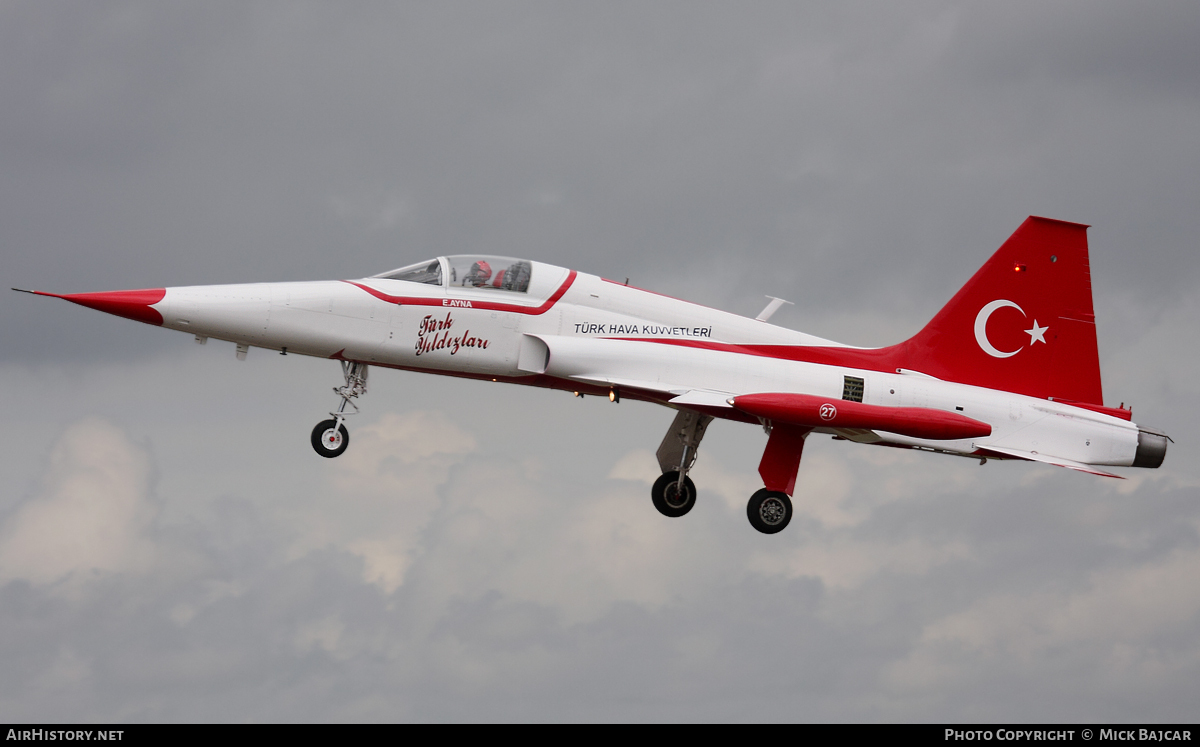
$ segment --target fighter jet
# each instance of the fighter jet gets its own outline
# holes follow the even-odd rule
[[[804,443],[814,433],[854,442],[987,460],[1029,460],[1114,478],[1109,467],[1160,467],[1170,439],[1160,431],[1133,423],[1131,408],[1103,404],[1085,225],[1030,216],[917,335],[887,348],[857,348],[770,324],[768,318],[785,302],[774,298],[754,320],[569,269],[526,259],[473,254],[437,257],[355,280],[197,286],[73,294],[26,291],[189,334],[201,345],[211,338],[234,343],[239,360],[253,347],[340,361],[344,383],[334,389],[341,402],[311,432],[311,445],[321,457],[338,457],[351,442],[344,420],[358,410],[355,400],[367,393],[368,371],[378,367],[478,379],[665,405],[676,413],[656,453],[662,474],[651,489],[652,504],[666,517],[682,517],[694,507],[698,491],[689,474],[707,428],[715,418],[760,426],[769,434],[759,468],[763,484],[747,501],[748,522],[758,531],[773,535],[788,526]]]

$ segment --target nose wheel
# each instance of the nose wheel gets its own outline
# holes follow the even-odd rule
[[[341,361],[345,384],[341,387],[334,387],[334,392],[341,396],[341,404],[336,412],[330,412],[332,419],[322,421],[316,425],[311,434],[311,443],[316,453],[323,457],[332,458],[339,456],[345,451],[349,443],[349,434],[343,422],[347,416],[358,412],[358,408],[352,400],[366,393],[367,385],[368,368],[365,364],[349,361]],[[348,405],[352,408],[352,412],[345,411]]]
[[[748,519],[755,529],[765,534],[773,534],[782,531],[791,520],[793,511],[791,500],[787,494],[779,491],[773,491],[763,488],[753,494],[748,503],[747,510]]]
[[[316,453],[324,457],[333,458],[342,454],[349,445],[349,435],[346,427],[332,419],[319,422],[313,430],[311,436],[311,443]]]

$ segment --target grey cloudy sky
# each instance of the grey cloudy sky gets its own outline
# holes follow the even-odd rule
[[[813,440],[805,451],[793,524],[779,536],[757,535],[744,518],[765,436],[751,427],[717,422],[700,450],[698,507],[684,520],[664,520],[649,504],[654,450],[672,417],[665,409],[396,372],[377,371],[345,457],[323,461],[309,449],[308,431],[334,403],[335,363],[255,351],[241,364],[228,343],[208,343],[46,299],[0,293],[4,489],[0,488],[0,720],[974,720],[1193,721],[1200,693],[1200,457],[1190,433],[1200,415],[1195,329],[1200,328],[1200,10],[1193,2],[821,3],[60,3],[0,2],[0,264],[6,285],[68,292],[229,282],[360,277],[448,251],[525,255],[752,316],[770,293],[792,300],[777,322],[856,345],[890,344],[917,330],[1030,213],[1089,224],[1106,403],[1132,402],[1136,419],[1176,437],[1164,468],[1110,481],[1039,465],[989,464]]]

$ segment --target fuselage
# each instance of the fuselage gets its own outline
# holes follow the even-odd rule
[[[298,354],[360,362],[369,365],[485,379],[589,393],[620,392],[620,396],[694,409],[712,416],[752,423],[757,419],[729,405],[729,398],[754,392],[795,393],[885,407],[920,408],[960,414],[991,426],[990,436],[952,440],[929,440],[876,430],[823,426],[813,429],[856,441],[996,458],[1009,454],[1042,455],[1086,465],[1133,466],[1138,451],[1139,429],[1121,411],[1079,406],[934,378],[919,371],[897,371],[870,350],[848,346],[770,324],[543,263],[518,261],[508,269],[510,280],[520,270],[521,282],[510,287],[476,282],[465,271],[467,257],[429,259],[429,274],[390,273],[419,280],[380,276],[350,281],[271,283],[167,288],[162,299],[150,306],[162,316],[162,326],[207,338]]]

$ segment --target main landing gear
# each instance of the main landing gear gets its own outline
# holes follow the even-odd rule
[[[682,516],[689,512],[695,503],[696,490],[694,483],[690,477],[683,475],[681,480],[680,471],[673,470],[664,473],[657,479],[651,490],[652,502],[656,509],[665,516],[674,518]]]
[[[336,412],[330,412],[332,419],[322,421],[315,426],[311,435],[311,443],[316,453],[324,457],[333,458],[341,455],[349,445],[349,434],[343,422],[346,417],[358,413],[358,407],[351,400],[367,392],[368,365],[359,362],[341,361],[345,385],[340,387],[334,387],[333,391],[341,397],[341,404]],[[353,412],[345,412],[346,405],[353,407]]]
[[[790,496],[794,493],[796,478],[805,440],[811,429],[785,425],[777,425],[769,429],[770,436],[759,467],[759,471],[766,487],[755,492],[747,504],[747,516],[751,525],[757,530],[765,534],[773,534],[782,531],[789,523],[794,513]]]
[[[671,426],[656,453],[662,474],[653,485],[651,495],[654,506],[663,515],[673,518],[683,516],[695,506],[696,490],[694,483],[687,474],[695,462],[698,448],[707,427],[713,418],[690,410],[679,410]]]
[[[770,426],[764,422],[770,436],[758,469],[766,487],[754,493],[747,504],[747,516],[751,525],[764,534],[778,533],[787,526],[793,515],[792,496],[806,437],[811,429],[785,425]],[[656,453],[662,474],[653,485],[651,495],[654,506],[663,515],[674,518],[687,514],[695,505],[696,487],[687,473],[695,463],[698,447],[712,418],[694,411],[680,409]]]
[[[793,509],[790,498],[786,493],[778,491],[771,491],[764,488],[754,493],[747,504],[747,514],[750,524],[757,530],[765,534],[773,534],[782,531],[790,521]]]

